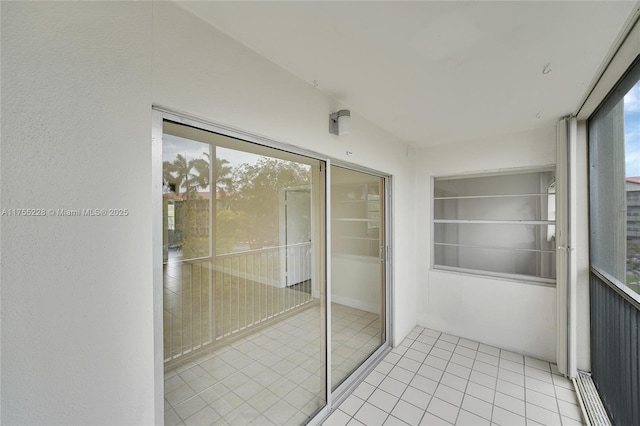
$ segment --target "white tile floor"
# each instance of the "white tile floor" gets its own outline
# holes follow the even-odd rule
[[[416,327],[400,345],[388,354],[326,421],[325,425],[469,425],[582,425],[580,412],[571,382],[559,375],[553,364],[427,329]],[[309,309],[260,331],[202,356],[167,373],[165,377],[165,424],[293,425],[305,423],[314,411],[324,405],[320,369],[320,348],[317,343],[320,333],[317,309]],[[360,336],[369,343],[377,338],[368,334],[372,319],[367,313],[344,310],[333,323],[342,322],[346,342],[353,340],[352,331],[360,327]],[[358,354],[357,348],[336,346],[334,363],[338,357],[345,363],[345,371],[351,368],[351,363]],[[343,371],[339,365],[333,365],[334,371]]]
[[[556,366],[550,363],[427,329],[416,327],[402,343],[385,357],[355,390],[322,424],[329,426],[346,425],[498,425],[502,426],[523,425],[583,425],[581,414],[572,383],[558,373]]]

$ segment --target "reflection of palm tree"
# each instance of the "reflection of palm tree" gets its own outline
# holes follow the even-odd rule
[[[228,197],[231,192],[233,187],[232,170],[230,166],[228,166],[229,162],[225,159],[216,158],[215,166],[216,178],[216,191],[220,196],[220,200],[222,204],[226,203]]]
[[[182,188],[184,188],[184,192],[188,197],[199,189],[204,190],[208,189],[210,184],[210,158],[209,153],[203,151],[203,157],[189,160],[184,156],[180,154],[177,155],[173,162],[167,161],[163,161],[163,179],[170,192],[180,193]],[[225,202],[232,190],[233,184],[232,173],[232,169],[228,164],[230,162],[224,159],[216,158],[215,166],[216,176],[216,190],[220,195],[220,201]]]
[[[210,174],[208,156],[205,152],[203,157],[188,159],[185,155],[177,154],[173,161],[163,161],[163,177],[168,188],[177,194],[181,195],[182,200],[176,201],[175,215],[176,219],[176,231],[180,231],[183,254],[184,258],[200,257],[207,255],[209,248],[209,201],[199,196],[198,189],[206,190],[209,188]]]
[[[190,193],[192,189],[189,180],[189,172],[192,167],[192,161],[187,161],[186,157],[180,154],[178,154],[173,162],[165,161],[163,163],[163,176],[172,192],[179,194],[182,188],[185,187],[185,193]]]
[[[210,171],[210,167],[209,154],[205,152],[203,154],[205,158],[197,158],[190,161],[189,165],[195,170],[196,174],[189,174],[195,186],[205,189],[209,187]]]
[[[185,156],[178,154],[173,162],[163,161],[163,178],[171,191],[177,193],[184,193],[188,197],[197,191],[198,188],[206,189],[209,184],[209,164],[208,160],[204,158],[200,158],[188,160]],[[191,173],[194,169],[196,173]],[[204,153],[207,157],[209,155]]]
[[[172,163],[169,161],[163,161],[163,192],[172,192],[177,193],[179,188],[176,188],[176,182],[174,177],[172,174]]]

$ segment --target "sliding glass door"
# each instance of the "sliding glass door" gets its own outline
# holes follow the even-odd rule
[[[252,142],[217,132],[221,129],[158,110],[154,130],[154,167],[158,216],[154,219],[156,264],[156,305],[158,351],[162,340],[162,362],[158,358],[157,371],[164,367],[164,424],[305,424],[318,413],[326,413],[355,379],[354,372],[369,367],[388,346],[388,298],[386,256],[386,177],[345,167],[329,166],[330,162],[296,149],[247,135]]]
[[[165,120],[163,124],[163,245],[164,339],[166,423],[220,424],[302,424],[326,404],[326,320],[324,294],[324,182],[322,161],[269,148]]]
[[[335,389],[385,342],[385,303],[386,299],[385,270],[385,233],[384,178],[332,165],[331,172],[331,223],[332,229],[331,268],[331,388]]]

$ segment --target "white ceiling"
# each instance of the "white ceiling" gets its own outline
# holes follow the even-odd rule
[[[638,5],[635,1],[459,2],[455,1],[370,2],[366,1],[242,2],[195,1],[181,3],[185,8],[310,84],[316,81],[318,89],[348,106],[354,114],[359,114],[412,146],[428,146],[556,125],[558,118],[576,111],[629,16]],[[545,65],[552,71],[543,74]]]

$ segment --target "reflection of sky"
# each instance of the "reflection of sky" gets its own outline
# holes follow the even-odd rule
[[[235,167],[241,164],[247,163],[248,164],[255,164],[258,160],[264,156],[249,153],[237,150],[230,149],[222,147],[217,147],[217,157],[223,160],[227,160],[229,162],[231,167]]]
[[[625,147],[625,163],[626,177],[631,177],[640,176],[640,80],[634,86],[624,97]]]
[[[209,145],[204,143],[199,142],[167,134],[163,134],[163,162],[167,161],[171,163],[176,159],[177,155],[182,155],[186,160],[188,162],[194,159],[207,159],[205,153],[209,153]],[[200,188],[197,190],[207,191],[210,189],[208,188]]]
[[[163,161],[168,161],[172,162],[178,154],[185,156],[188,161],[197,158],[207,158],[204,154],[209,152],[209,144],[195,141],[167,134],[163,134]],[[240,151],[221,147],[217,147],[217,157],[229,161],[230,166],[234,167],[244,163],[255,164],[261,156]]]
[[[207,144],[171,135],[165,134],[163,136],[163,161],[173,162],[179,153],[185,157],[186,157],[187,161],[199,158],[207,158],[204,154],[209,152],[209,145]]]
[[[196,141],[168,134],[163,134],[163,161],[173,162],[179,154],[186,158],[187,162],[196,159],[204,159],[208,160],[205,153],[209,153],[210,148],[209,144]],[[255,164],[258,160],[264,156],[222,147],[216,147],[216,157],[229,162],[229,166],[233,168],[245,163],[250,164]],[[208,191],[209,187],[198,189],[204,191]]]

